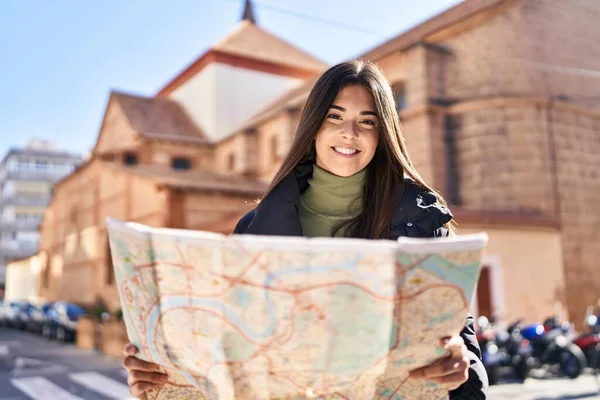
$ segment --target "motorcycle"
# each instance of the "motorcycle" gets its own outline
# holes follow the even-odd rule
[[[529,375],[530,371],[533,366],[534,362],[532,355],[532,349],[528,341],[522,338],[519,328],[520,321],[513,324],[506,330],[501,330],[496,327],[485,317],[478,318],[478,325],[480,329],[476,333],[477,338],[482,354],[482,360],[487,373],[490,385],[495,385],[507,370],[520,381],[524,381]]]
[[[505,360],[505,366],[510,367],[515,377],[522,382],[528,377],[535,363],[533,356],[533,349],[529,341],[522,336],[521,331],[522,320],[518,320],[509,326],[505,332],[499,332],[497,335],[497,342],[500,348],[504,350],[508,356]]]
[[[488,381],[490,385],[497,384],[501,376],[501,368],[505,362],[506,354],[500,349],[496,343],[496,337],[495,328],[485,316],[478,317],[477,324],[480,328],[476,333],[476,337],[480,347],[482,356],[482,361],[488,377]]]
[[[597,376],[598,375],[600,366],[600,322],[599,318],[588,310],[585,320],[585,322],[588,328],[588,332],[583,333],[574,339],[573,343],[583,351],[587,362],[588,367],[592,368]]]
[[[532,347],[532,354],[534,358],[536,367],[540,367],[547,366],[551,372],[564,375],[572,379],[578,378],[587,365],[586,359],[582,350],[572,342],[567,339],[566,335],[571,327],[568,323],[560,323],[557,317],[551,317],[542,324],[533,324],[527,325],[521,328],[521,333],[524,339],[528,340]]]

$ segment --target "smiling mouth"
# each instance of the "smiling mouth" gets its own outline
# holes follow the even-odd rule
[[[354,148],[349,147],[335,146],[330,147],[337,153],[341,155],[349,156],[354,155],[360,153],[360,151]]]

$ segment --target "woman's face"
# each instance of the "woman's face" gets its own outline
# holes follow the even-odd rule
[[[316,165],[333,174],[344,177],[352,176],[366,167],[374,156],[378,143],[380,126],[373,98],[370,92],[361,84],[345,86],[339,93],[330,108],[316,136],[315,142],[316,150]]]

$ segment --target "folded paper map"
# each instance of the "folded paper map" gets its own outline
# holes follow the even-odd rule
[[[459,334],[465,323],[479,274],[482,254],[487,242],[485,233],[450,239],[401,239],[397,241],[336,238],[309,238],[240,235],[229,236],[210,232],[162,229],[107,219],[111,250],[128,337],[139,349],[139,358],[159,364],[170,377],[167,384],[149,394],[148,399],[192,400],[198,399],[223,400],[244,399],[261,400],[286,399],[447,399],[448,392],[434,383],[407,378],[409,371],[431,363],[445,355],[440,338]]]

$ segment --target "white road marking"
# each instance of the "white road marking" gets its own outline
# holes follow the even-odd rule
[[[84,399],[64,390],[52,382],[45,378],[41,377],[29,377],[27,378],[11,379],[11,384],[34,400],[84,400]]]
[[[0,344],[3,345],[7,345],[13,347],[22,347],[22,343],[20,341],[16,340],[0,340]]]
[[[84,372],[82,373],[72,373],[68,375],[70,379],[91,390],[113,399],[125,400],[126,399],[131,399],[128,386],[124,384],[100,374],[96,372]]]
[[[14,376],[35,375],[54,374],[66,371],[68,369],[62,365],[36,359],[23,357],[15,357],[12,373]]]

